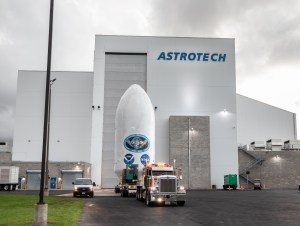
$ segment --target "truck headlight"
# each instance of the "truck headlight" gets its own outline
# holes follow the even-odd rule
[[[179,190],[183,191],[181,190],[185,190],[184,186],[180,186],[179,189]]]
[[[93,191],[93,186],[90,186],[89,189],[91,191]]]
[[[77,191],[78,189],[79,188],[75,186],[74,189],[74,191]]]

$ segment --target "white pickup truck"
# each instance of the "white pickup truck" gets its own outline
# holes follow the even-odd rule
[[[95,182],[94,181],[93,183],[91,178],[76,178],[75,182],[71,183],[73,184],[73,197],[80,196],[87,196],[94,197],[94,188],[92,187],[96,186]]]

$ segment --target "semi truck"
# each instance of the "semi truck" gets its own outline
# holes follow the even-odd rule
[[[0,166],[0,190],[8,191],[15,190],[17,190],[16,189],[18,185],[19,167],[15,166]]]
[[[182,177],[179,172],[179,171],[174,168],[168,164],[164,163],[160,163],[156,164],[148,164],[143,168],[141,180],[137,186],[136,196],[137,200],[145,200],[147,206],[151,206],[155,204],[159,204],[160,203],[165,205],[169,205],[172,203],[177,203],[178,206],[184,206],[186,199],[186,191],[184,187],[179,185],[180,180]]]
[[[227,174],[229,175],[224,175],[224,183],[223,188],[224,190],[231,189],[236,190],[237,188],[237,175],[235,174]]]
[[[127,197],[132,195],[136,195],[137,186],[138,178],[138,164],[127,164],[125,169],[122,170],[122,174],[120,183],[115,188],[115,193],[120,193],[121,195],[121,197]]]

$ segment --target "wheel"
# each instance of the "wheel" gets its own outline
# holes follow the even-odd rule
[[[73,193],[73,197],[76,197],[75,193]]]
[[[143,196],[143,191],[141,189],[140,194],[140,199],[143,203],[145,200]]]
[[[5,191],[8,191],[9,190],[9,186],[7,185],[5,185],[4,188]]]
[[[150,194],[148,191],[146,194],[146,204],[149,208],[150,207],[152,206],[152,202],[149,200],[151,199]]]
[[[186,201],[177,201],[177,205],[180,206],[184,206],[185,202]]]

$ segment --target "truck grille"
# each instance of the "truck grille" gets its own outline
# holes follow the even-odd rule
[[[90,188],[88,187],[79,187],[78,190],[78,191],[82,192],[80,191],[90,191]]]
[[[176,184],[176,178],[160,178],[159,189],[160,187],[160,192],[176,192],[177,184],[176,186],[177,182]]]

